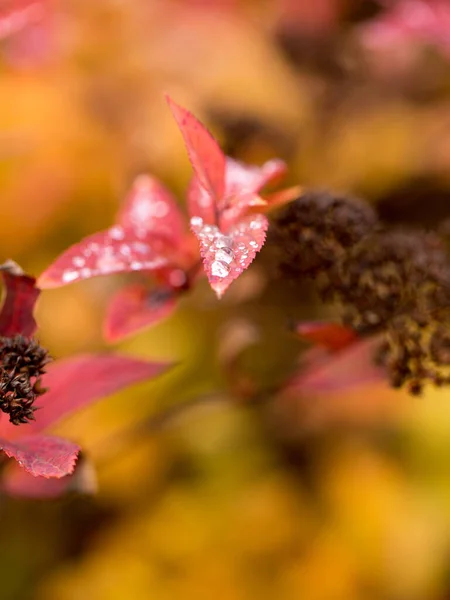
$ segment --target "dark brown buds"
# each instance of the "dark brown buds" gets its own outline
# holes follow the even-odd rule
[[[41,376],[45,371],[45,367],[50,361],[47,351],[39,345],[38,341],[19,335],[10,338],[0,337],[0,410],[9,415],[10,422],[16,425],[34,420],[35,400],[44,393],[45,389],[41,387]]]

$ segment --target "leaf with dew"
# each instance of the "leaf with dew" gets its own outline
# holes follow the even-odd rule
[[[229,228],[225,234],[220,231],[218,227],[205,224],[201,219],[191,218],[191,224],[192,230],[200,242],[200,250],[203,261],[204,268],[211,286],[219,298],[221,297],[231,283],[249,266],[264,243],[268,226],[268,222],[265,216],[259,214],[247,216]]]
[[[169,254],[171,250],[168,240],[162,237],[154,237],[150,240],[138,239],[132,230],[128,230],[117,224],[104,232],[99,232],[85,238],[65,251],[42,273],[38,280],[38,285],[44,289],[59,287],[66,284],[98,276],[145,270],[151,271],[166,265],[170,261]]]
[[[183,137],[191,164],[198,181],[207,194],[204,199],[205,205],[218,207],[225,193],[225,157],[220,147],[215,139],[207,129],[192,113],[175,103],[170,97],[166,96],[167,101]],[[199,213],[192,216],[201,216]]]
[[[176,245],[180,243],[186,229],[185,218],[172,194],[155,178],[142,174],[136,178],[122,208],[119,213],[117,223],[127,231],[132,232],[137,239],[147,240],[155,235],[166,238]]]

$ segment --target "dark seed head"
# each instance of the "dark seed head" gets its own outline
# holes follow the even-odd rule
[[[51,360],[46,350],[40,346],[36,340],[19,335],[8,338],[0,336],[0,410],[9,415],[10,422],[17,425],[34,420],[35,400],[46,391],[41,385],[41,376],[45,371],[45,367]]]
[[[427,324],[426,313],[436,309],[438,305],[450,305],[450,287],[446,287],[445,282],[450,282],[450,267],[443,243],[437,236],[420,232],[387,231],[373,234],[367,237],[342,256],[329,270],[324,278],[321,291],[324,298],[339,302],[343,307],[344,321],[362,333],[367,333],[386,328],[390,321],[399,315],[409,314],[417,317],[418,325],[422,319]]]
[[[377,226],[377,218],[375,212],[369,205],[357,199],[340,196],[322,191],[310,191],[282,208],[275,216],[271,224],[269,239],[277,249],[278,265],[282,275],[293,277],[306,276],[315,277],[328,268],[347,250],[353,246]]]
[[[437,234],[416,230],[404,231],[382,227],[371,207],[357,200],[319,192],[309,192],[281,209],[273,220],[270,238],[275,249],[279,272],[291,278],[314,277],[322,300],[336,303],[340,306],[344,323],[362,335],[384,332],[384,341],[379,350],[377,361],[386,368],[392,387],[406,387],[411,394],[419,395],[427,382],[438,386],[450,384],[450,263],[444,239]]]

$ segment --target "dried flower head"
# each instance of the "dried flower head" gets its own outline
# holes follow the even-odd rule
[[[329,269],[344,252],[356,244],[377,227],[377,216],[372,208],[358,199],[344,197],[321,191],[310,191],[282,208],[276,215],[271,224],[270,233],[270,240],[277,249],[277,263],[282,274],[289,277],[307,276],[314,277]]]
[[[387,369],[392,387],[402,387],[406,385],[410,393],[417,395],[421,393],[425,384],[429,382],[439,387],[450,384],[450,328],[437,322],[431,315],[427,319],[415,320],[408,315],[397,318],[389,325],[379,349],[376,359],[379,364]]]
[[[412,394],[420,394],[426,381],[439,386],[450,383],[450,344],[450,330],[445,323],[445,313],[450,304],[450,264],[443,240],[434,234],[417,231],[403,231],[390,230],[372,234],[344,255],[328,272],[322,290],[323,297],[337,301],[342,305],[344,322],[363,334],[384,331],[384,337],[378,356],[378,362],[386,368],[392,385],[397,388],[406,385]]]
[[[10,422],[17,425],[34,420],[35,400],[46,391],[41,386],[41,377],[45,372],[45,367],[50,361],[48,353],[36,340],[18,334],[12,337],[0,337],[0,410],[9,415]]]
[[[392,385],[396,387],[407,386],[411,393],[419,394],[427,381],[439,386],[450,383],[450,264],[444,240],[436,234],[422,231],[402,231],[381,227],[372,209],[359,201],[312,192],[303,196],[280,211],[275,220],[272,239],[278,246],[279,269],[286,275],[315,277],[320,296],[325,301],[336,302],[341,306],[343,323],[362,335],[382,333],[383,339],[376,360],[386,368]]]
[[[344,322],[361,333],[367,333],[384,328],[397,316],[408,314],[414,319],[424,319],[426,314],[446,305],[450,305],[450,266],[442,240],[437,235],[421,232],[385,231],[368,236],[344,255],[330,268],[322,282],[321,292],[324,299],[337,301],[342,305]]]

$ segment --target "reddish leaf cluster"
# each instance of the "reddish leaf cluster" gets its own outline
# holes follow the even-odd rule
[[[362,27],[361,34],[363,43],[372,49],[388,49],[395,52],[408,47],[414,52],[419,48],[425,46],[433,46],[439,49],[446,57],[450,59],[450,43],[449,39],[450,17],[450,3],[446,0],[399,0],[398,2],[386,3],[387,9],[378,17]]]
[[[312,348],[303,355],[299,370],[286,384],[284,392],[295,396],[302,395],[314,395],[332,392],[348,390],[352,388],[386,380],[386,373],[384,369],[376,365],[375,359],[379,341],[376,337],[363,340],[350,328],[333,322],[312,321],[299,323],[294,330],[300,338],[313,344]]]
[[[165,363],[156,363],[113,354],[87,354],[54,362],[42,376],[42,387],[47,388],[39,400],[39,410],[35,421],[18,427],[0,415],[0,449],[7,456],[16,460],[18,466],[23,468],[28,475],[17,476],[17,468],[8,468],[2,481],[4,489],[25,494],[53,495],[70,485],[70,478],[66,478],[57,486],[52,482],[47,486],[42,482],[37,486],[32,477],[62,478],[73,473],[80,448],[76,443],[45,433],[53,424],[74,411],[82,408],[92,402],[132,384],[152,378],[164,372],[170,366]],[[36,345],[32,338],[36,329],[33,311],[39,292],[34,279],[24,274],[16,264],[10,261],[1,267],[6,294],[0,313],[0,337],[3,341],[2,368],[23,359],[21,364],[29,362],[30,358],[26,353],[31,345]],[[7,350],[13,348],[16,355],[23,345],[24,357],[14,356],[12,362]],[[7,342],[18,337],[25,342],[21,345]],[[0,400],[4,400],[0,388]]]
[[[262,188],[284,174],[285,166],[282,161],[272,160],[260,167],[244,165],[224,155],[216,141],[205,127],[189,112],[168,99],[171,110],[183,136],[194,173],[186,195],[191,230],[199,243],[199,251],[192,236],[188,230],[186,220],[172,195],[154,177],[142,176],[136,180],[114,226],[105,231],[93,234],[67,250],[40,276],[39,285],[43,288],[51,288],[100,275],[138,271],[151,272],[158,285],[150,291],[145,285],[133,285],[122,292],[111,302],[106,321],[106,337],[112,341],[152,324],[171,313],[176,304],[177,297],[191,287],[198,277],[202,258],[205,272],[212,288],[220,298],[231,283],[249,266],[264,243],[268,222],[266,217],[261,211],[269,206],[269,199],[264,200],[260,195]],[[294,194],[287,190],[281,195],[273,196],[270,203],[288,201]]]
[[[0,8],[0,42],[3,42],[3,50],[7,61],[14,66],[34,66],[47,61],[54,53],[55,37],[53,29],[53,11],[52,0],[5,0]]]

